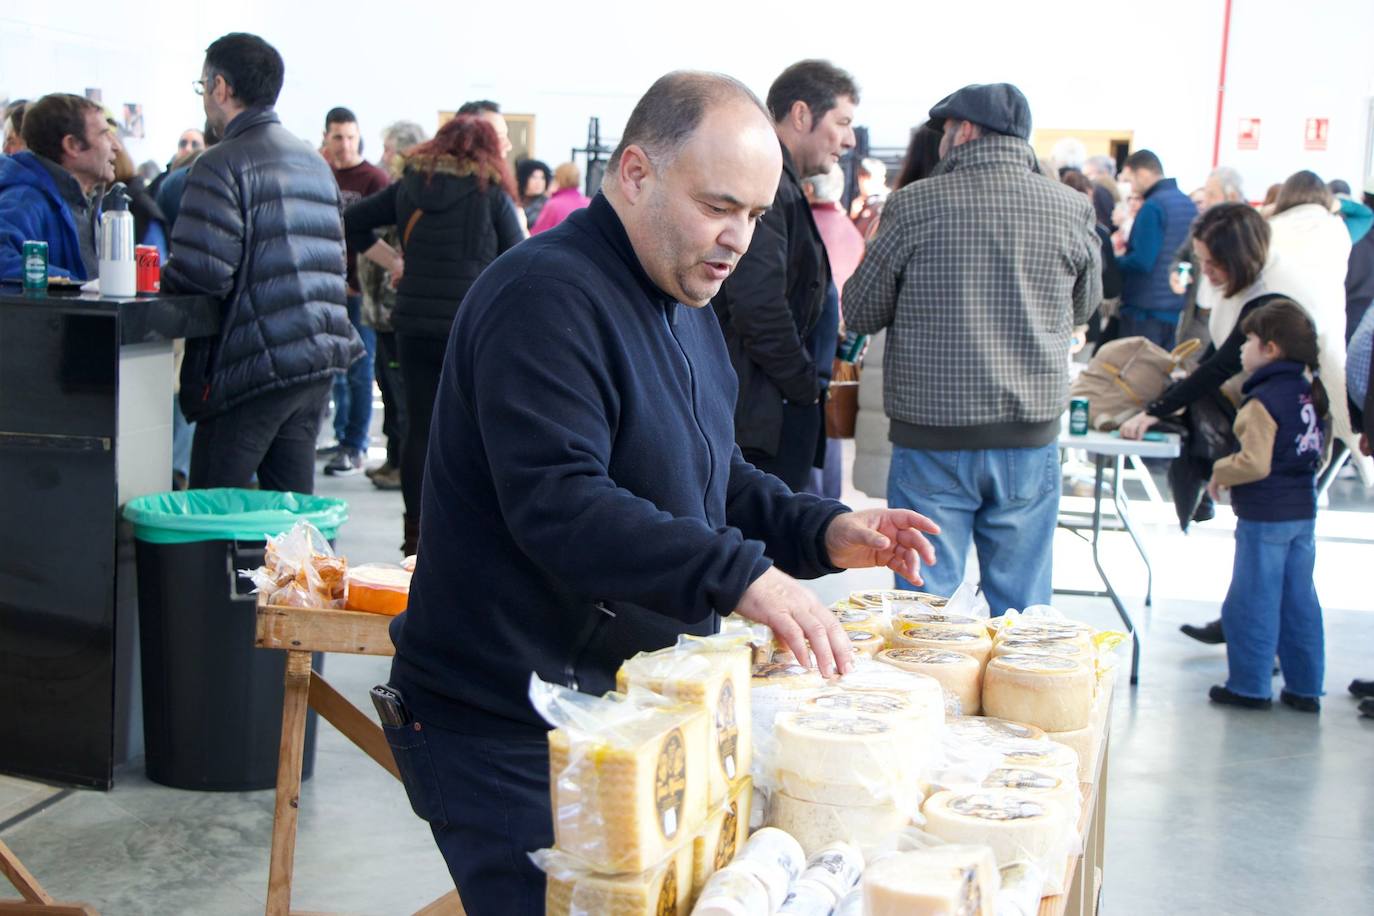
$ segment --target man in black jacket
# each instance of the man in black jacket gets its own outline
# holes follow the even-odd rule
[[[332,379],[365,352],[346,312],[345,256],[338,187],[327,164],[314,150],[284,129],[273,109],[283,81],[284,65],[277,51],[257,36],[232,32],[208,47],[202,77],[197,83],[209,124],[223,139],[199,158],[189,177],[173,236],[174,252],[163,273],[163,290],[206,294],[222,300],[219,336],[189,341],[181,375],[180,403],[187,419],[196,423],[190,480],[191,487],[242,487],[257,473],[262,489],[312,493],[315,440]]]
[[[556,227],[502,254],[472,286],[454,320],[433,417],[425,475],[419,556],[406,611],[390,627],[396,650],[390,686],[405,699],[387,730],[413,809],[430,824],[470,916],[520,916],[544,912],[544,879],[526,855],[553,842],[546,726],[528,701],[530,675],[594,695],[612,689],[620,663],[637,652],[671,646],[681,633],[710,634],[731,611],[768,625],[803,659],[812,650],[823,673],[848,667],[851,649],[835,618],[795,579],[875,564],[912,575],[934,552],[922,534],[935,528],[911,510],[850,511],[839,502],[789,492],[778,480],[748,465],[733,442],[734,379],[715,315],[706,306],[749,246],[759,216],[772,202],[782,164],[775,137],[761,104],[740,82],[716,74],[674,73],[657,81],[632,112],[597,198]]]
[[[823,391],[808,340],[821,318],[830,275],[824,246],[799,181],[826,172],[855,142],[852,124],[860,93],[851,75],[823,60],[804,60],[787,68],[770,87],[767,103],[782,150],[783,170],[771,207],[760,221],[751,246],[713,302],[739,382],[739,395],[735,415],[736,440],[748,462],[778,477],[796,492],[804,488],[824,449]]]

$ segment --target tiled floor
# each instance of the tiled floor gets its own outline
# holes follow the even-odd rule
[[[1172,509],[1135,503],[1155,564],[1155,608],[1143,609],[1144,571],[1124,534],[1108,535],[1103,552],[1139,622],[1144,650],[1139,688],[1118,688],[1114,713],[1103,912],[1110,914],[1244,914],[1248,916],[1374,913],[1374,753],[1374,720],[1358,719],[1344,686],[1355,676],[1374,677],[1374,600],[1369,586],[1374,557],[1371,498],[1344,482],[1320,524],[1318,586],[1326,609],[1328,698],[1319,717],[1278,707],[1266,713],[1217,708],[1206,702],[1206,687],[1224,678],[1225,653],[1178,635],[1177,624],[1214,617],[1230,576],[1231,546],[1228,513],[1185,538],[1169,525]],[[57,898],[88,901],[107,914],[248,914],[263,910],[273,803],[271,791],[201,794],[150,784],[136,761],[119,772],[112,792],[70,791],[0,775],[0,835]],[[320,728],[316,773],[302,791],[294,908],[377,914],[410,913],[450,887],[426,827],[412,815],[400,785],[326,725]],[[353,560],[395,560],[401,533],[399,493],[379,493],[363,478],[321,478],[318,490],[348,498],[352,514],[338,545]],[[329,681],[367,710],[367,688],[386,679],[387,660],[335,655],[326,665]],[[1093,571],[1087,547],[1064,531],[1056,538],[1056,585],[1091,588]],[[814,588],[828,602],[856,587],[885,583],[886,576],[869,570],[819,580]],[[1061,609],[1101,626],[1113,625],[1115,614],[1103,599],[1063,598]]]

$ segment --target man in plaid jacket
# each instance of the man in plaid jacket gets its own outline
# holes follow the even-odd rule
[[[888,199],[876,238],[842,294],[846,328],[865,335],[889,328],[884,363],[884,400],[894,447],[887,492],[891,506],[915,508],[941,525],[936,564],[926,575],[926,589],[949,596],[963,580],[968,548],[976,543],[983,587],[994,614],[1051,600],[1052,537],[1058,514],[1060,479],[1056,442],[1068,393],[1068,357],[1073,327],[1084,323],[1101,298],[1100,253],[1090,201],[1039,170],[1029,139],[1031,119],[1026,97],[1010,83],[965,86],[930,109],[931,125],[942,131],[941,162],[931,177],[902,188]]]

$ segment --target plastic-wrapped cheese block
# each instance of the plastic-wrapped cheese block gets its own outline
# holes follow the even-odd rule
[[[1040,862],[1062,850],[1069,823],[1067,816],[1058,805],[1012,790],[981,790],[976,792],[939,792],[927,799],[923,808],[927,832],[950,843],[984,845],[991,847],[998,863],[1005,864],[1024,859]]]
[[[641,873],[630,875],[605,875],[573,870],[561,871],[556,868],[549,870],[546,891],[546,916],[575,916],[594,913],[609,916],[689,916],[693,899],[692,844],[688,842],[675,849],[664,862]]]
[[[950,718],[947,722],[947,730],[956,737],[965,737],[977,735],[988,735],[1000,738],[1013,738],[1029,740],[1046,740],[1046,734],[1042,729],[1025,723],[1015,722],[990,716],[962,716]]]
[[[989,663],[984,675],[982,708],[989,715],[1034,725],[1048,731],[1069,731],[1085,727],[1090,723],[1096,676],[1091,667],[1075,660],[1039,655],[1017,654],[999,656]]]
[[[795,799],[830,804],[875,805],[890,800],[901,800],[905,790],[915,782],[921,763],[929,753],[913,723],[905,720],[829,710],[782,713],[775,722],[776,755],[773,764],[780,788]]]
[[[999,879],[993,851],[983,845],[950,845],[900,853],[886,857],[870,866],[863,876],[864,913],[868,916],[992,916]]]
[[[395,616],[403,612],[407,608],[411,573],[399,567],[377,564],[367,564],[350,568],[346,575],[347,591],[345,609]]]
[[[914,808],[904,810],[893,804],[866,807],[829,805],[798,800],[776,790],[769,799],[768,824],[784,830],[796,838],[809,856],[836,842],[844,842],[868,850],[910,823]]]
[[[806,860],[805,853],[798,841],[785,831],[771,827],[764,827],[754,833],[730,868],[742,868],[758,876],[768,889],[771,907],[773,911],[781,906],[786,897],[789,888],[799,877],[805,866]]]
[[[922,606],[902,607],[894,621],[894,627],[902,627],[910,631],[951,629],[969,633],[974,636],[987,636],[986,625],[983,619],[966,616],[945,614]]]
[[[963,715],[975,715],[980,711],[982,686],[982,667],[977,660],[965,654],[941,649],[895,648],[880,652],[876,660],[906,671],[927,675],[940,683],[944,690],[958,699]]]
[[[613,725],[595,733],[571,733],[562,727],[549,732],[551,794],[556,846],[602,873],[639,873],[664,860],[678,846],[689,842],[707,818],[708,754],[714,747],[706,714],[700,706],[636,707],[628,706]]]
[[[730,865],[712,875],[708,882],[701,890],[692,912],[692,916],[771,916],[773,909],[767,886],[755,873],[746,867]]]
[[[694,841],[693,866],[693,886],[701,889],[710,876],[733,860],[748,839],[753,795],[752,779],[744,777],[737,784],[726,804],[712,815]]]
[[[708,805],[714,809],[722,803],[737,780],[749,772],[752,757],[751,696],[751,656],[749,648],[742,643],[713,648],[708,640],[649,653],[641,653],[624,662],[617,674],[617,690],[625,694],[631,686],[642,687],[678,702],[698,705],[706,710],[714,737],[712,752],[708,754]]]
[[[994,745],[1002,755],[1002,767],[1026,768],[1049,772],[1070,783],[1077,781],[1078,767],[1078,756],[1072,749],[1052,741],[1033,741],[1011,740]]]
[[[1014,789],[1035,798],[1039,798],[1060,805],[1071,823],[1077,823],[1081,810],[1082,799],[1077,781],[1064,780],[1061,776],[1049,771],[1030,768],[1004,767],[993,771],[983,782],[983,789]]]
[[[864,858],[862,852],[852,844],[842,841],[831,844],[808,856],[806,868],[801,877],[801,881],[811,881],[825,886],[835,900],[845,895],[858,881],[864,869]]]
[[[941,628],[932,626],[924,626],[899,620],[895,625],[892,638],[894,647],[925,648],[958,652],[970,656],[979,662],[980,666],[986,665],[992,651],[992,642],[985,632],[972,633],[966,630]]]

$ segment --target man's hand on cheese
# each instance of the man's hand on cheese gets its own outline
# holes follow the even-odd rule
[[[752,583],[743,595],[734,612],[748,619],[767,625],[777,637],[783,641],[797,659],[805,663],[809,652],[815,656],[821,676],[832,677],[838,664],[839,673],[847,673],[852,667],[852,650],[848,637],[836,616],[823,606],[813,594],[796,580],[771,566],[767,571]]]
[[[832,565],[843,568],[886,567],[916,585],[924,584],[919,572],[921,561],[932,566],[936,561],[934,548],[924,535],[941,533],[938,525],[928,518],[908,509],[870,509],[840,514],[834,517],[825,532],[825,545]]]

